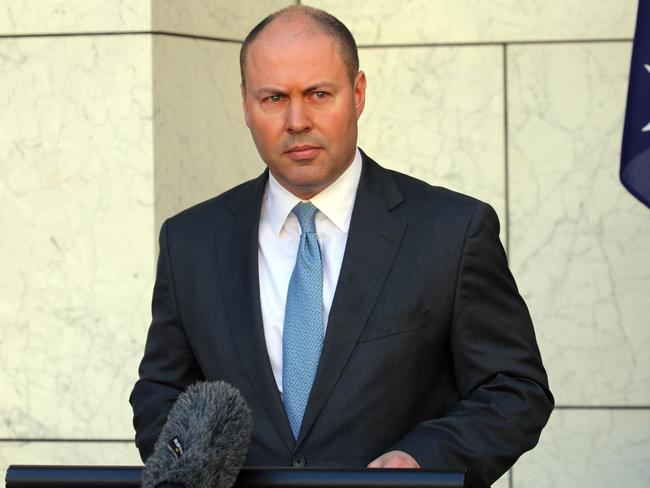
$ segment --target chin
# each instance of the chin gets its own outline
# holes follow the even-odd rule
[[[294,179],[285,180],[285,184],[282,185],[295,195],[304,200],[311,198],[328,186],[328,184],[318,180],[303,178],[296,178]]]

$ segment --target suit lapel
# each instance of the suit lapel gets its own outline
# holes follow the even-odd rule
[[[342,266],[328,322],[328,326],[318,371],[311,393],[296,446],[298,447],[315,421],[332,391],[369,317],[396,255],[406,228],[406,223],[390,211],[403,201],[392,176],[363,154],[364,166],[356,197]]]
[[[226,244],[218,253],[221,268],[230,281],[230,285],[225,292],[225,304],[234,345],[251,383],[259,396],[260,402],[275,426],[280,437],[288,449],[293,449],[294,441],[281,398],[274,379],[265,343],[260,301],[258,270],[258,233],[260,209],[267,178],[266,173],[250,183],[254,187],[242,189],[227,203],[233,214],[230,225],[222,231],[227,235]]]

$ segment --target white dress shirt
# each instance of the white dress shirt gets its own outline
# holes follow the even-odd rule
[[[278,389],[282,392],[282,339],[286,300],[289,282],[295,263],[301,231],[298,219],[291,211],[301,200],[287,190],[270,174],[261,208],[258,238],[258,265],[261,307],[266,347]],[[361,154],[357,148],[353,162],[338,179],[310,200],[319,209],[315,222],[323,264],[323,311],[324,327],[327,327],[328,317],[339,276],[347,240],[351,217],[362,168]]]

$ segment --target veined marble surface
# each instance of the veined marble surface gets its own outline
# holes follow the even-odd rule
[[[151,30],[151,1],[137,0],[0,0],[0,35],[17,34],[93,32]]]
[[[23,442],[6,442],[0,442],[0,472],[5,474],[9,465],[25,464],[30,465],[88,465],[121,466],[141,466],[142,462],[138,452],[133,442]]]
[[[0,110],[3,120],[0,136],[0,265],[3,274],[0,283],[0,390],[4,393],[0,408],[0,438],[48,437],[131,437],[132,431],[128,395],[136,376],[147,326],[154,266],[153,215],[151,40],[140,36],[114,37],[35,38],[0,41]]]
[[[650,410],[556,410],[552,415],[548,425],[542,434],[539,445],[532,451],[522,456],[513,469],[513,488],[546,488],[550,487],[601,488],[623,487],[628,488],[647,488],[650,484]]]
[[[632,38],[637,4],[636,0],[619,0],[594,3],[590,0],[573,0],[568,2],[563,0],[502,0],[498,1],[476,0],[374,0],[370,2],[351,2],[347,0],[304,0],[304,4],[324,9],[335,15],[349,27],[359,44],[450,43],[560,40],[572,39],[595,39]]]
[[[259,175],[264,168],[244,121],[241,99],[239,65],[239,45],[174,38],[161,36],[154,39],[154,95],[157,101],[155,120],[155,175],[156,231],[164,219],[194,204],[212,197],[240,183]]]
[[[292,0],[162,0],[156,0],[153,5],[153,29],[173,32],[222,38],[243,40],[250,30],[267,15],[282,8],[297,3]]]
[[[534,319],[552,390],[560,405],[650,405],[650,330],[648,319],[650,315],[650,215],[647,209],[624,189],[618,178],[623,117],[625,107],[630,54],[630,43],[593,43],[580,45],[522,46],[508,48],[510,171],[511,263]]]
[[[444,186],[476,197],[488,202],[497,210],[502,224],[501,238],[505,243],[505,175],[502,52],[501,48],[488,46],[475,48],[390,48],[362,49],[360,53],[361,69],[365,71],[367,78],[366,108],[360,119],[360,146],[374,159],[384,166],[412,175],[435,185]]]

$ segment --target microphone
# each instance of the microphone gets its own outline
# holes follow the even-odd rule
[[[252,422],[251,413],[244,399],[236,388],[223,381],[195,383],[179,396],[169,413],[167,420],[155,445],[153,453],[146,461],[142,476],[142,488],[160,488],[180,485],[186,488],[231,488],[235,481],[245,458],[252,431]]]

